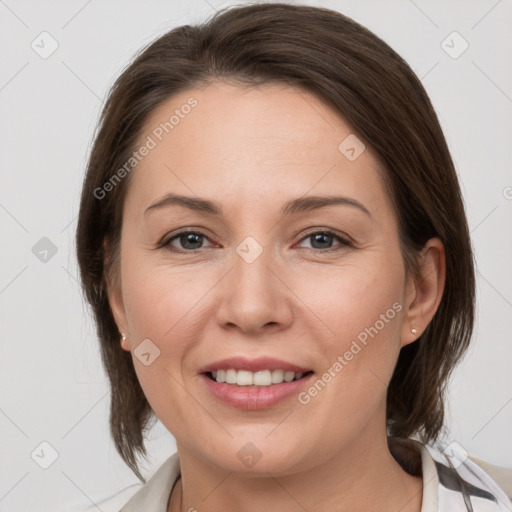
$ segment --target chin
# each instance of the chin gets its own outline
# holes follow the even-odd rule
[[[228,446],[218,446],[215,453],[205,453],[205,457],[214,465],[227,472],[232,472],[242,475],[258,477],[279,476],[289,475],[304,469],[309,465],[314,465],[310,459],[308,465],[308,456],[299,442],[286,446],[279,442],[274,442],[264,438],[268,433],[267,429],[265,434],[252,441],[246,436],[233,438]]]

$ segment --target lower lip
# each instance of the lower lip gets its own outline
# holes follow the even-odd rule
[[[285,382],[268,386],[241,386],[223,383],[219,383],[211,379],[205,374],[200,375],[207,387],[214,396],[225,403],[236,408],[253,410],[269,408],[290,397],[298,394],[300,390],[310,381],[314,374],[312,373],[300,379],[290,382]]]

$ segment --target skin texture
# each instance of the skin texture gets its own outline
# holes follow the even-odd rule
[[[349,161],[337,147],[354,130],[325,103],[309,93],[277,84],[249,88],[214,82],[207,87],[185,91],[162,104],[148,120],[141,142],[193,95],[199,104],[136,166],[125,202],[121,242],[120,285],[109,286],[110,303],[120,330],[128,336],[122,347],[133,352],[147,337],[160,349],[160,355],[149,367],[132,357],[142,388],[156,415],[176,438],[182,474],[169,502],[169,510],[280,511],[364,510],[417,511],[421,509],[422,481],[405,473],[386,447],[385,395],[401,347],[419,337],[438,308],[444,283],[444,249],[439,239],[431,239],[424,248],[420,279],[407,276],[400,251],[397,222],[376,158],[369,145],[355,161]],[[224,404],[211,395],[197,372],[206,364],[231,356],[272,356],[313,370],[318,377],[344,354],[361,332],[373,325],[396,303],[400,310],[306,406],[293,396],[266,410],[246,411]],[[307,195],[341,195],[360,201],[371,215],[346,204],[283,216],[279,210],[286,201]],[[221,217],[173,206],[144,211],[168,192],[217,201],[225,214]],[[188,253],[180,254],[158,244],[184,227],[203,234],[193,253],[186,239],[174,238],[171,247]],[[236,247],[249,235],[264,249],[251,264],[238,255]],[[261,452],[261,459],[251,467],[244,465],[236,453],[250,441]],[[318,245],[311,233],[336,230],[353,243],[350,247],[329,236]]]

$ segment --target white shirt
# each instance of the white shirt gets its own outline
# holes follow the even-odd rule
[[[452,453],[449,458],[431,446],[427,448],[418,442],[421,453],[423,492],[421,512],[493,512],[512,511],[512,503],[505,493],[492,478],[468,458]],[[179,455],[175,453],[166,460],[146,483],[128,488],[108,500],[98,504],[99,508],[104,512],[166,512],[170,495],[180,475]]]

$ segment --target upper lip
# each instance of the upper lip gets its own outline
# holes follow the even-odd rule
[[[260,357],[255,359],[251,359],[241,356],[219,360],[209,364],[200,369],[200,373],[205,373],[220,370],[218,369],[228,370],[226,369],[244,370],[254,372],[265,370],[281,369],[285,371],[292,371],[297,373],[310,371],[310,369],[301,367],[297,365],[272,357]]]

